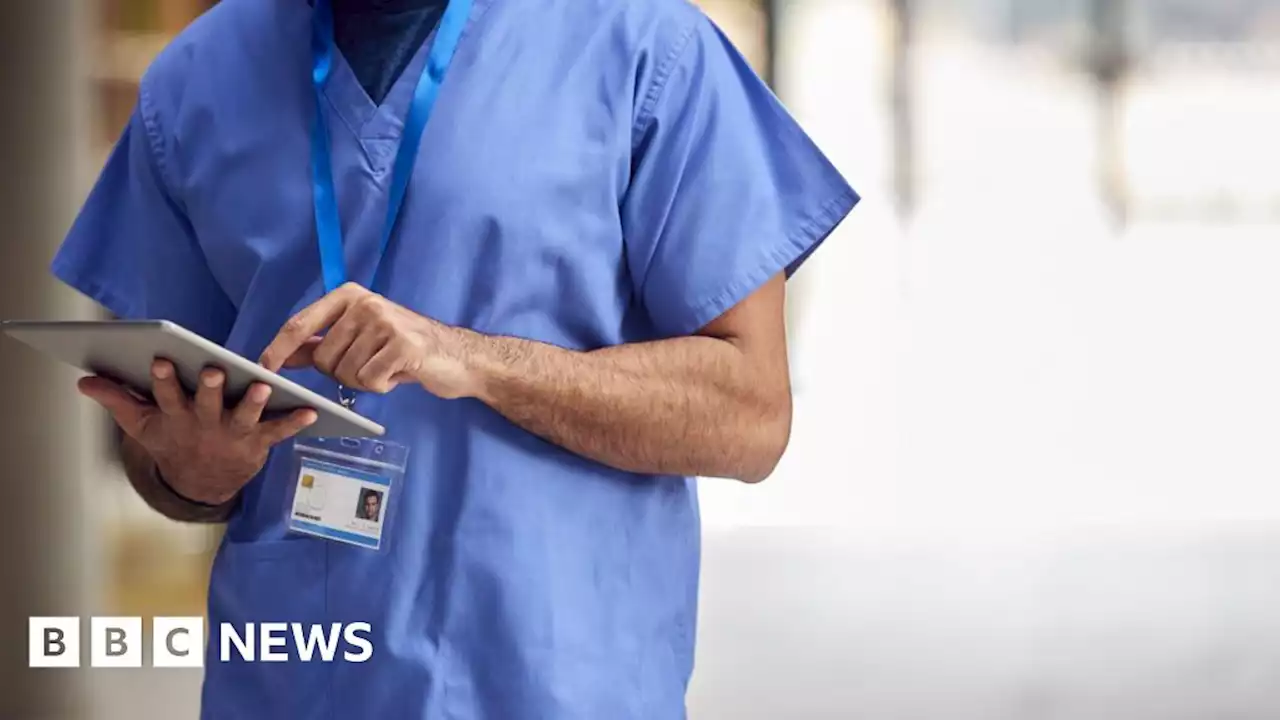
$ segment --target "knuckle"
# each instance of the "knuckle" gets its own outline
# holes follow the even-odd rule
[[[362,378],[362,370],[358,368],[340,368],[336,375],[339,382],[345,385],[355,388],[361,388],[365,386],[365,382]]]
[[[354,379],[362,386],[373,388],[377,378],[374,370],[371,365],[366,365],[358,370],[355,374]]]
[[[255,410],[254,406],[250,405],[243,405],[230,413],[226,421],[228,426],[235,431],[241,433],[246,429],[252,429],[256,424],[253,418],[253,414]]]
[[[340,384],[345,385],[350,385],[350,378],[344,363],[338,363],[329,373],[334,380]]]
[[[284,325],[282,329],[282,333],[290,336],[299,334],[304,330],[305,322],[303,316],[298,315],[289,319]]]

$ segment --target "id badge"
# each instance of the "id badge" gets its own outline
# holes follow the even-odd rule
[[[408,453],[406,447],[387,441],[363,438],[297,438],[293,446],[297,473],[289,527],[292,531],[377,550],[381,547],[384,526],[390,512],[394,489],[403,479]]]

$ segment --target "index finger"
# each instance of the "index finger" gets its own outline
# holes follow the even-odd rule
[[[262,354],[259,361],[261,365],[274,372],[279,371],[286,361],[311,338],[340,318],[345,311],[353,291],[349,286],[344,286],[326,295],[301,311],[287,321],[279,333]]]

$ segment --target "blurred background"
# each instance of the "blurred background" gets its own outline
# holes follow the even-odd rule
[[[698,665],[689,698],[692,718],[916,720],[1274,720],[1280,713],[1280,470],[1273,439],[1280,430],[1280,349],[1270,322],[1280,302],[1280,141],[1280,0],[705,0],[701,1],[866,199],[790,287],[796,411],[792,447],[773,479],[759,487],[703,482],[704,569]],[[200,674],[178,670],[43,672],[26,671],[26,617],[41,614],[200,615],[217,531],[167,524],[141,506],[112,462],[107,421],[74,397],[72,374],[3,342],[0,361],[8,404],[1,469],[16,517],[0,527],[5,578],[0,718],[195,718]],[[97,311],[42,273],[133,105],[138,78],[154,53],[210,4],[201,0],[45,0],[0,6],[0,85],[12,91],[1,151],[0,201],[10,238],[0,245],[0,317],[88,317]]]

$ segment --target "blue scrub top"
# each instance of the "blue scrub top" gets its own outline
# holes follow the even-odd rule
[[[203,701],[204,718],[357,718],[659,720],[684,717],[684,694],[693,664],[700,522],[691,478],[629,474],[579,457],[517,428],[479,401],[443,401],[414,386],[383,396],[364,395],[360,409],[411,449],[408,473],[389,503],[382,550],[375,552],[285,532],[294,475],[289,447],[276,448],[263,472],[245,489],[212,570],[209,604],[211,635]],[[857,196],[708,19],[682,0],[477,0],[425,136],[398,227],[374,289],[410,309],[450,324],[582,350],[693,333],[779,272],[793,270],[855,206]],[[123,317],[171,319],[248,357],[257,357],[287,318],[322,295],[309,171],[311,8],[306,0],[223,0],[162,52],[143,80],[136,112],[54,263],[55,274]],[[339,58],[327,94],[335,179],[351,276],[366,279],[372,272],[399,133],[426,53],[420,49],[380,106],[367,96],[348,64]],[[369,662],[220,662],[217,627],[269,622],[371,622],[374,653]],[[289,376],[329,396],[335,383],[311,370]]]

